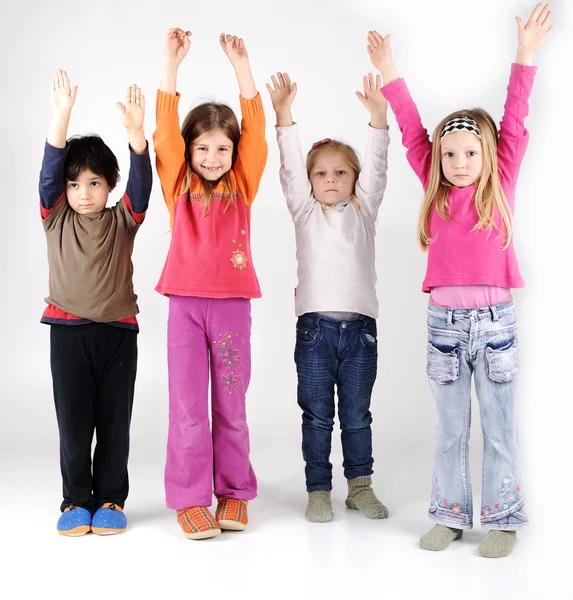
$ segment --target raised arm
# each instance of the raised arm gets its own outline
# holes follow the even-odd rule
[[[219,40],[222,48],[232,65],[238,82],[241,97],[248,100],[255,98],[258,94],[251,70],[247,50],[243,39],[229,34],[221,33]]]
[[[127,207],[138,224],[142,222],[148,206],[152,183],[152,175],[147,143],[143,128],[145,112],[145,100],[140,88],[134,84],[127,88],[125,104],[117,103],[121,122],[127,133],[131,153],[130,158],[130,168],[125,199]]]
[[[500,126],[498,145],[498,154],[500,173],[503,180],[511,185],[515,185],[520,166],[528,143],[529,135],[524,122],[529,110],[529,99],[535,74],[537,69],[533,65],[535,53],[539,46],[546,40],[552,29],[550,25],[551,16],[550,5],[540,3],[533,10],[528,21],[524,23],[520,17],[516,17],[518,28],[518,45],[516,61],[512,66],[503,115]]]
[[[50,215],[58,202],[62,200],[65,194],[65,180],[64,167],[67,154],[66,146],[67,142],[67,133],[72,110],[76,99],[77,86],[71,87],[66,71],[58,70],[52,82],[51,91],[52,118],[50,125],[40,174],[39,189],[41,205],[41,212],[43,219]]]
[[[180,96],[176,93],[177,75],[179,66],[189,51],[191,32],[178,28],[172,28],[166,33],[162,72],[160,87],[157,95],[156,114],[156,129],[153,135],[153,140],[156,157],[156,165],[167,207],[172,212],[174,203],[178,197],[185,170],[185,144],[180,132],[178,106]]]
[[[220,45],[233,66],[239,87],[242,118],[241,125],[241,136],[238,146],[237,157],[233,167],[239,188],[243,193],[245,203],[250,205],[255,198],[266,163],[268,151],[267,143],[265,137],[265,116],[261,97],[256,88],[251,71],[248,53],[243,39],[229,34],[222,33],[219,38]]]
[[[379,74],[375,77],[371,73],[363,77],[363,89],[364,93],[356,92],[358,98],[371,114],[367,140],[366,150],[360,174],[356,183],[356,192],[362,209],[372,221],[376,220],[377,213],[382,201],[387,182],[388,149],[389,139],[387,128],[387,101],[381,93],[381,78]]]
[[[312,194],[312,189],[307,174],[298,136],[298,129],[292,118],[291,107],[297,92],[297,84],[292,82],[288,74],[279,72],[276,77],[271,75],[271,84],[266,84],[276,116],[276,129],[280,158],[280,181],[293,221],[299,221],[316,202]]]
[[[425,187],[429,179],[432,156],[432,144],[427,131],[422,124],[418,110],[411,97],[405,82],[399,75],[392,58],[392,49],[390,45],[390,35],[383,37],[376,31],[368,31],[368,54],[373,65],[381,72],[384,85],[382,92],[392,108],[402,135],[402,144],[407,148],[406,157],[412,168]]]

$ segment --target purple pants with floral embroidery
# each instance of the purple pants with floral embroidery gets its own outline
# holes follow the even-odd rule
[[[251,368],[250,343],[251,316],[249,299],[237,298],[214,299],[171,295],[169,303],[168,338],[169,405],[169,426],[165,475],[166,504],[168,508],[181,509],[196,506],[211,506],[213,495],[245,500],[253,499],[256,495],[256,478],[249,459],[249,435],[246,419],[246,392],[249,384]],[[209,419],[209,380],[211,380],[211,406],[212,428]]]

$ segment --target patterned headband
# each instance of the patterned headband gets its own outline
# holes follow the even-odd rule
[[[449,121],[445,124],[440,136],[440,139],[444,138],[446,135],[460,131],[468,131],[472,133],[481,139],[481,135],[476,121],[472,119],[465,117],[461,117],[459,118],[455,118]]]
[[[312,144],[311,150],[316,148],[318,146],[331,141],[331,138],[327,138],[320,140]]]

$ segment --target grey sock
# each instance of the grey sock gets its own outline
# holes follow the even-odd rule
[[[516,542],[516,531],[490,530],[480,544],[478,550],[481,556],[488,558],[496,558],[508,556],[511,553]]]
[[[308,493],[308,502],[305,514],[307,520],[314,523],[323,523],[332,521],[333,515],[330,491],[316,491]]]
[[[378,500],[373,491],[371,485],[371,476],[353,478],[347,480],[348,486],[348,496],[345,502],[348,508],[361,511],[366,518],[373,519],[383,519],[388,517],[388,508]]]
[[[441,551],[446,549],[452,541],[461,538],[463,532],[461,529],[457,529],[441,525],[435,525],[431,530],[420,538],[420,545],[422,549],[433,551]]]

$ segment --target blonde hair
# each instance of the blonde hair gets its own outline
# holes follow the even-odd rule
[[[240,133],[240,127],[236,116],[231,108],[223,104],[209,102],[201,104],[190,111],[183,122],[181,133],[185,143],[185,160],[187,168],[179,195],[186,195],[189,191],[194,173],[199,178],[204,188],[205,193],[203,203],[204,208],[202,217],[205,217],[209,209],[213,192],[221,181],[225,190],[229,195],[225,210],[230,206],[235,206],[235,200],[231,187],[230,171],[224,174],[220,180],[214,182],[205,179],[199,174],[194,172],[191,167],[191,148],[194,141],[206,133],[216,130],[221,131],[233,144],[231,168],[234,164],[237,156]]]
[[[310,175],[317,161],[323,156],[327,154],[337,153],[341,154],[345,163],[351,168],[354,173],[354,185],[356,182],[361,170],[360,162],[354,149],[349,145],[337,140],[328,140],[315,146],[308,152],[306,162],[307,175],[310,180]],[[353,188],[352,201],[359,210],[360,205]]]
[[[502,250],[507,248],[510,242],[513,230],[512,214],[506,197],[501,185],[497,152],[497,128],[491,116],[482,109],[456,111],[443,119],[433,132],[430,176],[426,188],[418,226],[418,241],[424,252],[436,238],[430,236],[429,225],[434,208],[443,220],[453,220],[448,211],[448,198],[452,184],[445,178],[441,163],[441,133],[446,123],[452,119],[463,117],[475,120],[480,131],[483,154],[482,170],[478,180],[473,198],[478,216],[478,221],[471,231],[489,231],[493,229],[506,235]],[[497,213],[501,218],[504,231],[496,223]]]

